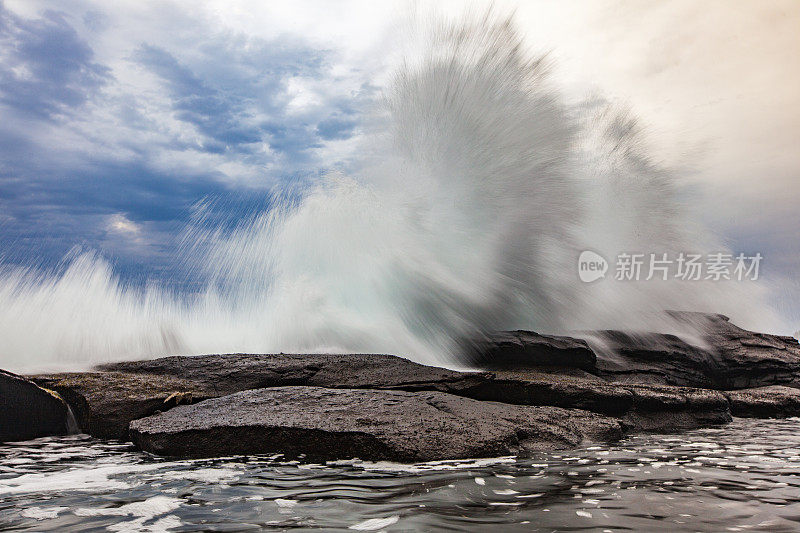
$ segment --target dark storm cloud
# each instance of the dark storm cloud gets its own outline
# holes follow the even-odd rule
[[[59,175],[53,179],[21,179],[6,175],[0,176],[0,206],[5,217],[0,223],[0,247],[4,261],[19,264],[50,264],[57,261],[72,248],[77,245],[100,250],[107,245],[107,218],[114,213],[125,213],[131,220],[146,225],[152,234],[148,236],[148,246],[127,250],[123,247],[113,249],[126,268],[125,262],[153,263],[157,266],[170,263],[174,244],[169,236],[181,230],[184,221],[189,218],[191,205],[197,198],[226,194],[228,189],[211,175],[183,176],[181,180],[138,164],[115,165],[106,162],[79,173]]]
[[[165,271],[174,258],[175,241],[190,219],[192,206],[205,197],[228,199],[215,203],[215,216],[230,226],[268,204],[268,193],[242,187],[239,177],[219,168],[241,168],[253,175],[264,175],[265,182],[315,176],[332,162],[320,161],[316,152],[326,141],[345,139],[355,134],[358,114],[354,100],[369,97],[371,89],[363,86],[359,96],[323,95],[307,108],[290,110],[293,96],[288,85],[293,78],[315,81],[327,77],[332,52],[311,47],[297,38],[259,39],[219,31],[186,15],[173,23],[191,34],[187,40],[125,43],[115,66],[97,60],[98,36],[115,30],[105,13],[72,8],[70,14],[47,10],[30,19],[13,12],[0,2],[0,262],[24,265],[54,263],[76,245],[112,253],[122,271]],[[118,80],[111,69],[137,67],[152,75],[157,88],[147,95]],[[125,244],[126,234],[110,234],[107,220],[120,215],[140,230],[137,243]],[[174,120],[186,128],[175,132]]]
[[[287,117],[286,107],[289,101],[286,90],[286,81],[293,76],[321,78],[327,65],[325,53],[286,39],[280,42],[244,41],[235,37],[225,36],[216,38],[199,48],[200,56],[194,60],[194,69],[164,49],[145,44],[134,54],[134,58],[158,76],[165,84],[177,119],[194,125],[206,138],[202,148],[207,151],[217,153],[229,152],[251,154],[260,149],[262,143],[267,143],[272,152],[286,158],[287,165],[302,165],[313,162],[310,152],[321,146],[320,140],[341,139],[351,136],[356,123],[355,112],[345,103],[330,102],[310,115],[295,119]],[[337,121],[342,124],[331,134],[337,126],[327,116],[345,116]]]
[[[71,111],[85,103],[95,91],[110,80],[109,69],[93,61],[93,52],[89,46],[67,22],[62,14],[48,10],[38,19],[28,20],[15,16],[0,3],[0,103],[18,113],[44,118]]]
[[[195,125],[199,130],[213,141],[209,145],[210,151],[217,151],[225,147],[237,147],[243,144],[255,143],[261,141],[261,131],[255,127],[246,127],[241,123],[248,119],[248,98],[218,91],[190,71],[165,50],[148,45],[143,45],[136,55],[137,59],[147,66],[165,82],[172,98],[173,108],[178,119]]]

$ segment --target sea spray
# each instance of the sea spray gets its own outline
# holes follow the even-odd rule
[[[181,295],[152,286],[136,289],[117,280],[108,264],[94,254],[78,254],[58,275],[7,268],[0,279],[0,363],[11,369],[77,367],[108,360],[217,352],[283,352],[340,351],[393,353],[427,363],[456,364],[463,341],[497,329],[522,328],[553,332],[602,327],[670,329],[661,310],[684,309],[726,312],[747,325],[740,302],[747,302],[749,312],[765,314],[753,289],[732,283],[661,281],[585,284],[577,278],[576,259],[587,248],[609,259],[621,252],[668,253],[724,250],[711,234],[692,223],[678,202],[671,174],[648,159],[633,119],[599,102],[568,105],[548,79],[548,60],[528,55],[510,20],[490,15],[476,19],[436,23],[425,31],[415,55],[402,63],[367,122],[369,131],[358,161],[348,175],[332,173],[303,192],[300,201],[276,201],[269,209],[228,233],[206,229],[189,232],[180,260],[208,280],[203,290]]]

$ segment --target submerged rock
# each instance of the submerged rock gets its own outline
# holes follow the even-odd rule
[[[67,404],[55,393],[37,386],[34,382],[17,375],[0,370],[0,442],[28,440],[34,438],[46,436],[67,434],[69,415]]]
[[[389,460],[407,462],[514,455],[539,450],[574,446],[586,440],[608,440],[621,438],[622,428],[617,420],[588,412],[547,407],[518,406],[493,402],[483,402],[438,392],[411,392],[367,389],[335,389],[301,386],[290,386],[250,390],[186,406],[179,406],[167,412],[134,421],[131,425],[131,439],[141,449],[158,454],[197,457],[234,454],[279,453],[319,461],[358,457],[365,460]]]

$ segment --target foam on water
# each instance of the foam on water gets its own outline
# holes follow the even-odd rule
[[[800,509],[800,418],[778,420],[736,419],[726,426],[689,431],[678,435],[631,435],[617,443],[575,448],[565,452],[542,452],[527,458],[505,457],[479,460],[445,461],[408,465],[344,461],[312,466],[273,455],[184,460],[164,459],[140,452],[132,446],[78,436],[45,438],[23,443],[0,444],[0,487],[26,486],[24,491],[0,492],[0,528],[24,531],[119,531],[313,529],[336,530],[485,530],[492,527],[505,531],[584,529],[654,531],[795,531]],[[99,482],[77,492],[60,474],[82,471]],[[105,467],[123,464],[128,468],[112,471]],[[72,452],[81,447],[83,455]]]
[[[332,174],[303,192],[301,201],[281,202],[231,232],[200,230],[190,232],[178,260],[206,276],[206,289],[189,295],[176,295],[157,286],[137,290],[118,281],[107,262],[90,253],[68,258],[63,273],[53,274],[7,268],[0,276],[0,329],[2,365],[14,369],[76,367],[107,360],[216,352],[352,351],[396,353],[422,362],[453,363],[459,340],[497,329],[522,328],[551,332],[602,327],[653,327],[653,318],[666,308],[725,312],[746,326],[757,316],[762,324],[773,319],[752,287],[731,283],[661,281],[583,284],[577,279],[576,264],[579,253],[587,248],[612,259],[621,251],[646,253],[711,252],[725,249],[711,234],[691,222],[677,200],[671,173],[652,162],[641,146],[635,120],[602,104],[569,106],[549,82],[547,60],[528,55],[510,20],[489,15],[476,22],[437,23],[417,37],[422,44],[403,62],[366,125],[370,132],[350,176]]]
[[[119,490],[129,488],[128,484],[117,479],[118,476],[134,473],[138,473],[156,469],[155,465],[136,465],[130,466],[108,465],[74,468],[45,473],[34,473],[24,474],[14,478],[0,480],[0,496],[18,495],[36,492],[57,492],[67,490],[82,492],[88,492],[100,490]]]

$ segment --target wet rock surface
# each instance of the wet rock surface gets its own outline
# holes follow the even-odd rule
[[[415,393],[368,389],[332,389],[317,387],[291,386],[251,390],[174,409],[167,412],[135,421],[131,425],[131,439],[140,448],[157,454],[196,457],[230,454],[279,453],[320,461],[356,457],[368,460],[387,460],[410,462],[523,454],[536,450],[569,447],[587,440],[613,440],[622,436],[622,427],[618,420],[584,411],[483,402],[438,392]]]
[[[718,314],[676,313],[673,318],[691,325],[696,336],[599,331],[588,341],[516,331],[485,337],[481,371],[463,372],[418,364],[396,356],[372,354],[239,354],[175,357],[103,365],[89,372],[32,376],[34,382],[58,392],[70,404],[83,431],[102,438],[131,439],[149,451],[174,455],[200,455],[254,452],[255,448],[272,453],[313,454],[294,441],[309,441],[330,449],[315,452],[324,457],[353,456],[402,460],[420,460],[424,457],[473,457],[479,453],[521,453],[536,446],[567,446],[584,438],[615,438],[615,430],[669,432],[726,423],[734,416],[774,417],[800,415],[800,398],[797,377],[800,372],[800,347],[795,339],[745,331]],[[481,416],[500,420],[496,433],[483,426]],[[323,412],[340,414],[340,419],[326,419]],[[433,440],[426,449],[419,434]],[[369,421],[370,408],[376,412],[375,424]],[[453,442],[447,456],[444,441]],[[512,433],[509,423],[524,433]]]
[[[593,375],[560,375],[554,368],[547,371],[511,371],[495,373],[493,379],[469,391],[470,397],[525,405],[551,405],[566,408],[581,409],[622,418],[631,430],[642,430],[668,432],[729,422],[731,418],[726,397],[719,391],[685,387],[607,381]]]
[[[648,420],[646,429],[664,431],[703,426],[720,417],[706,412],[710,409],[716,413],[722,403],[727,411],[727,400],[715,391],[697,391],[693,389],[650,386],[611,382],[577,369],[547,368],[490,372],[460,372],[422,365],[394,356],[368,354],[334,355],[275,354],[267,355],[231,354],[189,357],[174,357],[101,366],[96,372],[73,373],[35,376],[36,381],[61,393],[73,407],[80,426],[86,433],[103,438],[127,439],[129,422],[174,407],[178,397],[186,404],[253,389],[297,385],[331,388],[393,390],[411,392],[436,391],[473,399],[519,405],[548,406],[591,411],[604,415],[629,418],[629,426],[636,430],[640,421]],[[657,424],[659,412],[671,412],[674,416],[663,418],[664,424]],[[717,395],[717,404],[712,405],[704,399],[709,395]],[[680,423],[673,427],[678,412],[682,413]]]
[[[68,430],[68,412],[66,403],[55,394],[40,387],[31,381],[20,376],[0,370],[0,442],[25,440],[44,436],[66,434]]]
[[[622,416],[622,420],[636,431],[668,432],[725,424],[732,420],[727,398],[719,391],[685,387],[677,387],[653,385],[633,385],[628,387],[633,396],[633,408]],[[626,387],[622,383],[619,387]]]
[[[129,422],[171,408],[177,403],[191,403],[251,389],[293,385],[325,386],[339,388],[366,388],[408,390],[430,390],[471,389],[481,378],[482,374],[462,373],[440,368],[421,365],[393,356],[374,354],[224,354],[191,357],[179,356],[143,361],[125,362],[99,366],[96,371],[32,376],[36,382],[59,392],[72,406],[81,429],[91,435],[103,438],[127,439]]]

